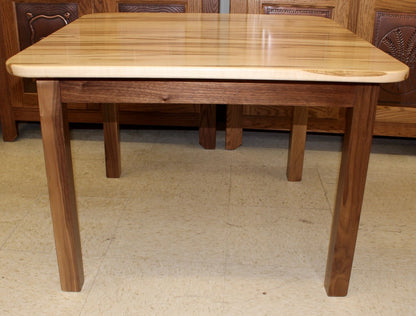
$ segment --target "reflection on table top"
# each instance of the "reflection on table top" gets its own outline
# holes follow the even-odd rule
[[[329,19],[307,16],[215,14],[127,13],[103,13],[84,16],[8,60],[7,65],[9,72],[17,76],[37,78],[155,78],[289,80],[350,82],[371,82],[375,83],[400,81],[406,78],[408,71],[407,66],[399,62]]]

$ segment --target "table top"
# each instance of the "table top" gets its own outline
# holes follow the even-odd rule
[[[34,78],[150,78],[276,80],[284,80],[381,83],[402,81],[408,76],[408,67],[329,19],[307,16],[224,14],[164,13],[104,13],[84,16],[7,60],[7,69],[12,75]]]

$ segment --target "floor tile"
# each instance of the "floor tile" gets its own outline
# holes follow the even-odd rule
[[[22,196],[35,198],[40,194],[47,194],[47,186],[44,161],[43,162],[43,157],[37,157],[29,155],[23,156],[12,151],[2,154],[0,160],[0,191],[4,194],[13,194],[17,193]]]
[[[162,261],[143,259],[139,260],[122,258],[123,259],[108,259],[103,263],[93,289],[82,311],[82,315],[180,315],[222,315],[222,302],[224,283],[224,267],[220,265],[201,263],[178,262],[172,261]]]
[[[415,205],[416,169],[416,144],[414,139],[374,138],[361,221],[348,297],[339,298],[327,297],[323,285],[330,226],[341,154],[342,136],[307,134],[303,181],[294,183],[286,182],[286,169],[289,134],[285,132],[244,131],[243,145],[235,151],[225,150],[225,131],[217,131],[217,150],[203,150],[198,143],[198,130],[121,129],[122,175],[119,179],[106,179],[103,134],[100,127],[71,129],[71,140],[86,283],[80,293],[65,293],[60,290],[49,205],[39,124],[23,123],[19,125],[20,138],[12,143],[0,142],[0,315],[238,315],[412,315],[415,309],[416,211]]]
[[[109,257],[148,258],[160,260],[171,260],[195,262],[201,262],[224,263],[225,257],[226,230],[227,226],[224,222],[224,209],[220,206],[203,206],[195,207],[189,206],[175,207],[167,206],[155,208],[147,207],[137,209],[133,200],[131,209],[122,216],[115,235],[107,254]]]
[[[114,236],[117,223],[123,209],[124,204],[123,200],[100,198],[92,198],[78,197],[78,210],[82,250],[84,257],[100,257],[105,254]],[[42,253],[55,253],[55,248],[53,236],[53,230],[48,198],[44,195],[16,229],[4,245],[4,249],[35,252]]]
[[[49,254],[4,250],[0,250],[0,275],[1,279],[0,286],[0,315],[79,315],[93,284],[100,262],[96,259],[84,259],[85,279],[84,287],[82,291],[78,293],[63,292],[60,287],[56,257],[55,255]]]
[[[230,172],[230,167],[226,165],[217,164],[215,160],[209,163],[196,163],[174,162],[145,161],[137,166],[137,171],[130,177],[136,179],[136,182],[129,192],[132,192],[131,198],[140,198],[144,201],[161,201],[178,205],[189,204],[196,205],[227,205],[229,200]]]
[[[330,214],[324,222],[315,222],[302,218],[295,220],[284,218],[272,225],[247,226],[237,227],[229,227],[227,235],[227,263],[234,264],[263,265],[269,266],[274,265],[282,267],[302,267],[312,268],[322,275],[325,267],[328,248]]]
[[[282,168],[258,165],[248,165],[246,166],[233,166],[231,173],[231,184],[230,203],[239,205],[250,206],[281,207],[306,208],[327,208],[327,202],[324,190],[319,179],[317,169],[304,169],[302,182],[288,182],[286,176],[286,168]]]

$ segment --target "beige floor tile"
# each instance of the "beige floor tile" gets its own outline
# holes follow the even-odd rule
[[[154,131],[149,131],[144,134],[140,131],[131,130],[122,130],[120,133],[120,137],[121,141],[120,148],[122,164],[122,176],[125,177],[134,170],[134,167],[138,164],[138,160],[146,156],[151,149],[160,132],[152,133]],[[101,168],[101,173],[105,174],[105,155],[103,134],[102,130],[83,130],[73,130],[71,133],[71,146],[73,158],[75,162],[86,160],[98,160]]]
[[[380,271],[364,271],[354,270],[350,285],[349,296],[337,298],[326,296],[321,276],[308,269],[290,268],[283,269],[278,266],[244,265],[233,265],[227,267],[225,282],[224,315],[343,315],[413,315],[416,304],[413,298],[414,290],[415,271],[403,271],[395,276],[393,272],[384,273]],[[404,287],[400,286],[403,282],[407,284]],[[409,277],[409,283],[405,279]]]
[[[386,173],[386,172],[394,174],[397,173],[403,173],[407,174],[411,173],[416,175],[416,154],[409,154],[409,153],[401,155],[397,154],[385,153],[375,153],[373,152],[370,156],[369,166],[369,170],[370,174],[375,173]]]
[[[309,269],[289,268],[281,268],[280,266],[244,265],[228,265],[225,278],[224,303],[224,311],[223,315],[320,315],[321,305],[326,298],[326,294],[322,284],[322,279]]]
[[[12,222],[6,222],[0,221],[0,248],[1,250],[3,246],[10,237],[15,230],[16,230],[17,224]]]
[[[79,159],[73,161],[74,169],[75,188],[78,196],[89,197],[111,197],[113,198],[128,197],[132,191],[125,188],[131,188],[132,183],[136,181],[130,177],[125,176],[126,166],[122,167],[122,174],[120,178],[108,178],[106,177],[104,160],[93,160]]]
[[[230,167],[226,165],[218,164],[214,161],[207,163],[201,163],[171,162],[145,161],[138,166],[137,171],[130,176],[136,179],[134,186],[130,188],[131,198],[140,198],[144,201],[162,201],[167,204],[181,205],[185,204],[198,205],[227,205],[229,199],[230,173]]]
[[[365,311],[370,315],[413,315],[416,309],[416,300],[414,300],[414,293],[416,293],[416,270],[412,264],[409,269],[403,270],[399,268],[394,271],[363,269],[353,269],[350,285],[349,296],[342,304],[348,304],[348,301],[353,301],[357,303],[356,309]],[[337,306],[333,303],[332,310],[336,310]],[[337,300],[341,302],[342,298]]]
[[[47,196],[43,196],[33,201],[31,208],[27,210],[27,214],[19,223],[13,233],[8,239],[4,245],[3,248],[7,250],[12,250],[27,251],[47,253],[54,253],[54,245],[52,225],[49,207],[49,201]]]
[[[323,276],[325,268],[331,220],[331,212],[327,209],[320,210],[314,209],[309,209],[252,207],[232,206],[227,221],[229,228],[227,232],[227,263],[231,264],[266,265],[274,265],[282,267],[294,267],[312,269]]]
[[[416,177],[409,175],[388,176],[380,174],[369,175],[367,179],[362,212],[370,212],[375,215],[379,212],[389,212],[394,213],[411,210],[416,208],[416,196],[414,193],[414,189],[416,186]],[[332,209],[335,204],[336,192],[337,185],[334,183],[323,183],[323,186]]]
[[[219,164],[225,163],[229,163],[230,152],[226,152],[224,149],[224,132],[217,132],[217,150],[205,150],[199,143],[199,134],[197,130],[169,130],[161,133],[159,138],[155,140],[150,151],[141,157],[141,159],[158,162],[171,162],[192,163],[196,162],[203,163],[210,163],[214,160],[218,161]]]
[[[93,288],[83,309],[82,315],[221,315],[224,283],[224,266],[215,264],[167,261],[150,260],[142,259],[111,258],[104,261]]]
[[[78,206],[79,220],[83,257],[100,257],[104,255],[108,248],[111,241],[114,237],[116,226],[124,205],[124,201],[115,199],[78,197]],[[37,204],[25,218],[9,238],[4,245],[4,249],[26,251],[42,253],[55,253],[55,248],[53,236],[53,230],[49,206],[48,197],[44,195]]]
[[[249,147],[244,145],[236,150],[232,151],[225,151],[226,154],[230,156],[230,159],[232,166],[239,167],[244,167],[248,165],[253,166],[269,166],[275,168],[286,168],[287,162],[287,148],[270,148],[266,147],[261,150],[258,150],[257,147]]]
[[[402,210],[395,212],[372,212],[364,210],[361,218],[354,264],[358,268],[376,270],[391,270],[414,269],[416,260],[416,206],[414,210]]]
[[[16,154],[14,150],[1,154],[0,163],[0,191],[4,194],[14,194],[18,193],[22,196],[35,198],[40,194],[47,194],[47,186],[44,162],[42,157],[31,156],[30,154],[24,156],[20,154]]]
[[[107,253],[108,257],[123,257],[144,259],[149,258],[156,260],[171,260],[195,262],[211,262],[217,264],[225,262],[226,226],[224,222],[225,212],[222,206],[206,206],[202,205],[197,207],[183,205],[150,207],[138,207],[134,200],[130,203],[129,209],[121,218],[114,238]]]
[[[407,210],[416,208],[416,195],[414,191],[416,187],[416,174],[408,173],[391,173],[385,172],[383,173],[369,173],[367,179],[365,195],[363,206],[363,210],[387,211],[396,212],[399,210]]]
[[[256,207],[237,205],[231,205],[227,215],[227,224],[231,227],[243,228],[247,226],[261,227],[281,225],[282,221],[290,221],[313,225],[318,224],[327,225],[330,219],[331,213],[329,209],[305,209],[289,207],[285,208],[269,207]]]
[[[0,195],[0,222],[4,222],[17,223],[21,221],[32,209],[36,204],[37,198],[27,197],[18,193],[13,194],[1,192]]]
[[[20,138],[14,143],[0,143],[0,314],[86,315],[296,315],[412,315],[415,309],[416,211],[415,205],[416,153],[415,140],[375,138],[349,293],[345,298],[327,298],[323,285],[330,225],[339,166],[341,137],[328,135],[308,135],[304,177],[301,183],[288,183],[285,176],[289,133],[244,131],[243,146],[234,151],[224,151],[224,131],[217,132],[217,151],[206,151],[199,146],[197,130],[176,131],[168,130],[121,130],[122,177],[118,179],[105,179],[105,172],[102,129],[72,129],[71,134],[86,282],[81,293],[65,293],[60,290],[50,217],[39,124],[19,124]]]
[[[227,263],[232,264],[258,265],[288,267],[311,268],[323,276],[326,262],[326,256],[328,251],[329,229],[329,225],[323,225],[323,223],[314,223],[308,220],[301,222],[284,218],[273,225],[233,227],[228,229],[227,238]]]
[[[385,171],[384,173],[369,172],[367,177],[363,205],[363,211],[376,213],[381,212],[390,212],[395,213],[402,210],[411,210],[416,208],[416,194],[414,194],[414,189],[416,186],[416,174],[410,173],[389,173]],[[325,189],[325,193],[330,204],[332,209],[333,208],[336,196],[337,183],[334,179],[330,180],[324,176],[322,178],[322,184]],[[320,169],[320,174],[322,174]]]
[[[304,169],[302,182],[288,182],[286,178],[286,168],[282,168],[257,165],[247,165],[245,166],[233,166],[231,173],[231,182],[230,203],[234,205],[274,207],[281,208],[285,207],[302,208],[325,208],[328,206],[324,190],[321,184],[318,174],[317,169]]]
[[[99,265],[99,261],[93,258],[84,260],[85,278],[84,286],[82,291],[78,293],[63,292],[60,288],[57,263],[55,255],[49,254],[16,251],[0,250],[0,275],[1,279],[0,286],[0,315],[78,315],[80,312],[92,287]]]

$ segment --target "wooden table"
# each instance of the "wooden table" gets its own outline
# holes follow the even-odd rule
[[[408,74],[407,67],[330,20],[316,17],[251,15],[185,14],[151,14],[116,13],[85,16],[6,61],[8,70],[13,75],[37,79],[43,142],[56,247],[62,289],[66,291],[80,291],[83,283],[83,268],[70,147],[64,102],[90,102],[105,103],[105,133],[110,134],[106,150],[109,176],[120,176],[120,166],[117,111],[116,103],[192,103],[205,105],[209,108],[214,104],[228,104],[230,108],[247,104],[295,106],[295,120],[302,120],[302,109],[308,106],[346,107],[348,116],[326,269],[325,287],[329,296],[342,296],[347,294],[365,185],[379,83],[402,81]],[[293,132],[291,139],[288,174],[300,164],[297,153],[304,149]],[[207,133],[215,136],[215,130],[207,128]]]

